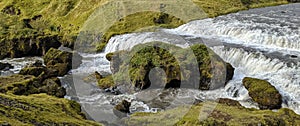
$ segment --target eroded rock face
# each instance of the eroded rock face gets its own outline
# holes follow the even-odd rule
[[[131,52],[121,51],[107,54],[106,58],[111,62],[111,70],[113,75],[108,78],[104,78],[98,83],[101,88],[104,85],[110,85],[106,82],[115,82],[115,85],[128,85],[131,90],[141,90],[154,87],[161,88],[176,88],[180,87],[187,88],[196,88],[202,90],[212,90],[225,86],[228,81],[232,79],[234,72],[234,68],[230,64],[225,62],[211,50],[204,45],[198,44],[192,46],[186,49],[163,43],[158,43],[154,42],[154,46],[152,43],[143,45],[134,46]],[[108,81],[109,78],[113,78],[115,81]],[[129,76],[125,75],[129,72]]]
[[[243,84],[248,91],[249,91],[249,95],[254,101],[258,103],[260,109],[277,109],[281,108],[282,101],[282,97],[280,93],[278,92],[274,86],[273,86],[268,82],[264,80],[260,80],[260,79],[246,77],[246,78],[243,79]]]
[[[26,56],[41,56],[45,54],[50,48],[57,48],[61,46],[61,44],[59,41],[59,37],[55,35],[49,36],[44,36],[32,35],[34,36],[17,38],[9,39],[2,39],[0,42],[0,59],[6,58],[8,57],[12,58],[16,58]]]
[[[43,58],[44,60],[44,62],[47,67],[47,68],[58,71],[58,75],[61,76],[63,76],[68,73],[67,72],[73,68],[77,68],[82,62],[81,63],[82,58],[79,54],[75,53],[72,53],[58,50],[58,49],[51,48],[45,55]],[[73,64],[71,63],[74,62]]]

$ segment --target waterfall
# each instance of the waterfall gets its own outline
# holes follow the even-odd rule
[[[224,60],[235,66],[235,74],[233,78],[224,88],[208,91],[190,90],[185,92],[185,94],[203,100],[209,99],[228,98],[239,101],[244,106],[258,108],[256,103],[252,102],[247,91],[242,83],[242,79],[247,76],[267,80],[278,90],[283,97],[283,107],[290,108],[300,115],[300,58],[300,18],[299,7],[293,7],[300,4],[286,5],[291,7],[280,6],[272,8],[265,8],[250,10],[218,17],[212,19],[196,20],[183,25],[174,29],[162,29],[157,32],[150,32],[134,33],[114,36],[109,41],[103,53],[94,54],[81,54],[83,57],[83,63],[79,68],[72,70],[72,75],[80,74],[85,76],[96,71],[103,73],[110,73],[110,64],[104,56],[108,53],[123,50],[129,50],[136,45],[149,42],[158,41],[173,44],[184,48],[196,43],[205,43],[217,54]],[[111,110],[114,104],[118,103],[121,99],[126,99],[132,102],[131,112],[142,111],[151,112],[156,111],[145,103],[137,99],[137,94],[108,95],[99,90],[95,90],[95,86],[89,89],[90,93],[79,97],[80,102],[84,105],[89,112],[100,111],[99,119],[109,121],[116,119]],[[77,80],[79,86],[86,84],[81,80]],[[68,84],[67,76],[61,79]],[[282,10],[287,13],[281,13]]]
[[[218,55],[226,61],[232,64],[237,69],[242,72],[242,76],[246,76],[258,78],[268,80],[283,96],[284,101],[283,106],[290,108],[294,110],[299,114],[300,112],[300,95],[299,97],[300,91],[300,74],[299,76],[300,70],[300,64],[296,64],[289,66],[284,62],[283,62],[278,59],[274,59],[268,58],[261,52],[248,52],[242,49],[238,48],[231,48],[227,49],[221,46],[217,46],[212,48]],[[237,78],[238,82],[241,86],[241,78]]]

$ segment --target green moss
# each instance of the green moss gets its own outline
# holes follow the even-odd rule
[[[282,101],[282,97],[275,87],[273,86],[268,82],[264,80],[260,80],[260,79],[246,77],[246,78],[243,79],[243,85],[244,85],[246,89],[248,89],[250,97],[252,97],[253,100],[258,103],[260,108],[263,109],[277,109],[281,107]]]
[[[105,77],[98,80],[98,86],[103,89],[110,88],[114,86],[115,86],[114,81],[111,75],[106,77]]]
[[[1,113],[0,118],[1,122],[5,122],[11,125],[96,125],[101,125],[94,122],[85,120],[85,118],[80,111],[80,105],[76,102],[49,96],[44,94],[31,95],[27,96],[18,96],[7,94],[0,94],[0,111]]]
[[[134,87],[138,89],[144,89],[149,88],[151,84],[155,84],[155,86],[168,88],[172,87],[176,87],[180,86],[180,81],[185,83],[184,87],[191,87],[198,88],[204,90],[215,89],[221,87],[225,85],[226,66],[224,61],[212,51],[202,44],[197,44],[190,47],[192,48],[182,48],[172,45],[160,42],[152,42],[150,43],[137,45],[129,52],[126,51],[116,52],[112,54],[108,54],[107,57],[109,57],[111,64],[111,69],[113,73],[113,77],[116,85],[126,85]],[[158,71],[153,73],[157,78],[152,81],[163,81],[161,82],[151,82],[149,75],[153,69],[162,69],[165,73],[163,73]],[[215,79],[216,83],[212,84],[210,83],[213,78]],[[231,69],[232,73],[234,69]],[[219,72],[214,72],[217,70]],[[165,74],[165,78],[163,75]]]
[[[35,80],[36,78],[34,76],[28,75],[11,75],[13,76],[4,77],[0,77],[0,90],[2,93],[9,92],[17,94],[22,94],[20,93],[29,94],[25,92],[32,92],[29,90],[27,90],[32,84]],[[34,86],[32,89],[33,90],[35,90]]]
[[[165,125],[174,125],[175,122],[177,126],[186,125],[186,126],[193,125],[206,125],[204,126],[213,125],[296,125],[300,123],[300,116],[290,110],[285,108],[281,109],[277,112],[275,112],[268,110],[263,110],[249,109],[237,106],[231,106],[224,104],[217,104],[216,109],[215,107],[211,113],[208,113],[211,111],[206,111],[207,108],[202,108],[206,105],[211,104],[216,104],[209,102],[205,102],[195,105],[190,108],[184,107],[179,107],[172,109],[156,113],[138,113],[132,114],[130,118],[125,121],[128,125],[147,125],[151,126],[164,124]],[[208,115],[208,117],[203,120],[199,120],[199,115]],[[188,111],[183,117],[178,116],[183,112]]]

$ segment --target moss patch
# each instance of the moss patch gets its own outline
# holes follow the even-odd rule
[[[282,97],[280,93],[278,92],[274,86],[273,86],[268,82],[264,80],[260,80],[260,79],[246,77],[246,78],[243,79],[243,84],[245,87],[249,92],[250,97],[256,102],[258,103],[260,108],[263,109],[277,109],[281,108],[282,101]]]

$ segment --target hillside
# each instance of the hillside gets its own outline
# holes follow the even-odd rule
[[[43,38],[48,37],[52,38],[51,40],[56,39],[65,46],[72,47],[79,33],[86,33],[94,38],[99,38],[99,35],[93,31],[86,31],[87,29],[81,29],[90,15],[102,5],[106,4],[109,0],[66,0],[62,1],[50,0],[37,1],[29,0],[0,0],[0,11],[1,9],[0,17],[0,37],[1,45],[7,45],[5,43],[12,41],[18,41],[18,39],[28,39],[36,41],[38,37],[43,36]],[[162,14],[158,12],[140,12],[138,13],[129,15],[125,18],[114,23],[114,25],[109,28],[101,39],[97,39],[97,45],[98,51],[101,51],[111,36],[121,34],[132,32],[144,27],[148,26],[177,27],[185,22],[178,18],[171,15]],[[193,2],[209,15],[203,17],[214,17],[216,16],[250,8],[260,7],[274,5],[284,4],[289,3],[285,0],[218,0],[214,1],[206,0],[193,0]],[[2,52],[0,57],[17,57],[31,55],[27,54],[16,56]],[[164,21],[155,22],[155,19],[160,19]],[[8,53],[11,49],[5,49]],[[35,54],[39,56],[44,54]]]

